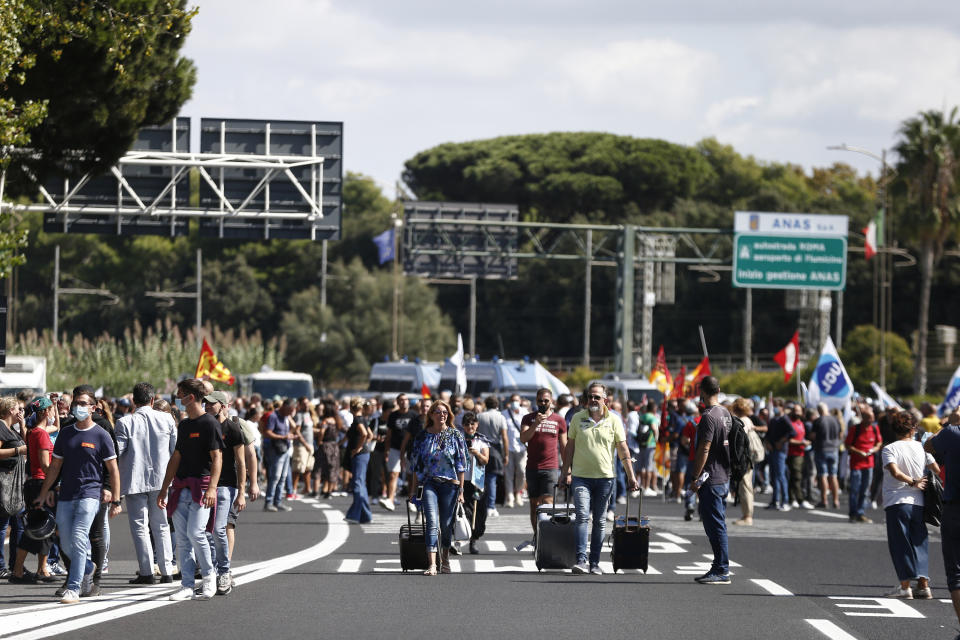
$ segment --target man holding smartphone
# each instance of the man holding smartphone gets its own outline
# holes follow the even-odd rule
[[[559,470],[560,464],[558,452],[563,450],[567,443],[567,425],[563,417],[553,411],[553,403],[552,390],[545,388],[537,390],[536,400],[537,410],[524,416],[521,421],[519,439],[527,448],[526,479],[529,499],[531,524],[535,535],[536,531],[537,508],[542,504],[551,504],[553,500],[553,490],[559,479]]]

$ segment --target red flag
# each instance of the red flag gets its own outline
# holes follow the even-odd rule
[[[788,344],[783,347],[780,351],[776,353],[773,359],[779,364],[784,371],[785,378],[785,382],[789,381],[796,369],[798,352],[798,331],[796,331]]]
[[[235,378],[231,373],[217,358],[213,350],[204,337],[202,345],[201,352],[195,374],[195,378],[201,378],[205,376],[213,380],[226,383],[232,386],[235,382]]]
[[[678,398],[682,397],[683,393],[684,382],[685,378],[686,372],[685,366],[681,366],[680,372],[678,376],[674,382],[674,387],[671,393],[670,397],[674,398]]]
[[[687,396],[692,396],[696,393],[698,393],[698,387],[701,380],[711,373],[709,362],[709,358],[705,356],[701,362],[697,366],[692,373],[687,376],[687,386],[685,386]]]
[[[427,383],[422,383],[421,391],[421,395],[425,398],[431,398],[431,396],[429,388],[426,384]]]
[[[658,389],[668,398],[673,385],[673,381],[666,363],[665,353],[663,345],[660,345],[655,365],[649,378],[649,382],[656,384]]]

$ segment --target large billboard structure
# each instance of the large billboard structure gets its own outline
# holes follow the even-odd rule
[[[245,239],[298,238],[318,240],[339,239],[342,208],[343,155],[342,122],[273,121],[201,118],[199,152],[191,152],[192,140],[190,118],[177,118],[168,125],[142,129],[130,151],[103,175],[86,175],[76,179],[54,179],[39,187],[44,201],[17,208],[44,212],[44,229],[51,232],[105,233],[118,235],[145,234],[175,236],[187,234],[189,218],[198,218],[201,236]]]

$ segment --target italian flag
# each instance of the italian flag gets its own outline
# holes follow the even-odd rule
[[[880,209],[876,215],[863,230],[865,237],[864,251],[866,260],[871,259],[877,252],[878,247],[881,246],[884,233],[884,210]]]

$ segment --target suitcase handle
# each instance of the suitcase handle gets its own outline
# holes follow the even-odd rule
[[[570,489],[569,485],[564,484],[565,490],[565,513],[569,518],[570,512]],[[553,512],[556,513],[557,495],[557,491],[561,483],[559,482],[554,485],[554,498],[553,502],[554,506]]]
[[[638,504],[637,511],[637,517],[638,525],[642,518],[642,503],[643,491],[642,488],[639,492],[639,495],[637,499]],[[631,501],[630,493],[628,490],[625,494],[626,498],[625,507],[625,514],[628,522],[629,521],[630,505],[630,499]]]
[[[422,512],[422,500],[421,504],[418,508],[419,515],[421,520],[421,527],[425,537],[426,534],[425,518]],[[408,499],[407,501],[408,505],[405,509],[407,513],[408,526],[412,531],[412,522],[411,520],[409,504],[412,504],[412,499]]]

